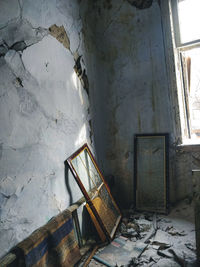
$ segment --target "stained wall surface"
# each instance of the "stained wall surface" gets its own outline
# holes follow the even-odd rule
[[[65,169],[64,162],[73,152],[86,142],[91,146],[89,119],[89,101],[87,91],[82,87],[89,88],[86,84],[86,67],[83,63],[84,53],[81,29],[82,29],[82,19],[79,11],[84,9],[84,2],[81,9],[79,1],[49,0],[42,1],[22,0],[2,0],[0,4],[0,171],[0,257],[14,245],[28,236],[31,232],[47,222],[53,216],[57,214],[82,196],[72,177],[68,176]],[[74,70],[75,62],[82,55],[79,65],[79,78]],[[81,74],[81,69],[85,76]]]
[[[172,120],[172,106],[170,100],[170,94],[166,68],[164,40],[162,24],[162,16],[159,1],[145,1],[150,3],[147,8],[140,9],[129,3],[135,1],[125,1],[117,0],[115,1],[96,1],[91,5],[94,11],[90,16],[91,24],[95,25],[95,35],[87,37],[95,43],[96,55],[96,82],[94,88],[96,94],[92,95],[93,99],[92,104],[99,102],[101,104],[95,104],[94,113],[95,118],[94,123],[94,130],[97,152],[100,163],[106,175],[111,174],[115,176],[115,194],[119,202],[124,206],[130,205],[133,200],[133,160],[134,147],[133,143],[134,135],[142,133],[170,133],[171,144],[174,134]],[[173,183],[171,186],[173,191]]]

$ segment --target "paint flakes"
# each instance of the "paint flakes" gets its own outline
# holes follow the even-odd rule
[[[54,37],[61,43],[62,43],[65,48],[70,49],[70,41],[68,37],[64,27],[63,25],[61,26],[60,27],[55,24],[53,25],[49,28],[50,34]]]
[[[82,56],[78,56],[77,60],[75,62],[74,71],[75,71],[77,75],[80,80],[81,83],[83,87],[86,91],[89,96],[89,83],[88,78],[86,73],[86,69],[83,69],[82,65],[81,64],[81,60]]]

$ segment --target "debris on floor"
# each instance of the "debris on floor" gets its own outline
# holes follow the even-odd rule
[[[182,203],[167,216],[163,215],[158,215],[147,213],[140,213],[132,212],[123,218],[118,231],[116,234],[116,238],[108,245],[98,250],[88,266],[91,267],[101,267],[105,266],[118,267],[134,267],[138,266],[157,267],[176,267],[183,266],[190,267],[194,266],[198,267],[200,264],[196,262],[195,228],[194,224],[193,209],[194,211],[193,205],[185,201]]]
[[[147,245],[140,241],[137,241],[136,243],[129,240],[126,237],[120,236],[116,238],[110,243],[110,244],[105,247],[94,256],[93,258],[98,261],[102,263],[107,264],[107,266],[114,266],[118,265],[121,266],[128,265],[130,261],[134,258],[138,258],[142,253],[147,246]]]

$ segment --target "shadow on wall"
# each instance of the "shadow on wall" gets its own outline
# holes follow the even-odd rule
[[[78,223],[80,228],[81,234],[81,239],[84,240],[89,240],[90,238],[96,240],[96,241],[100,241],[100,240],[94,225],[87,210],[87,209],[84,204],[82,207],[80,206],[77,211],[80,216],[80,218],[78,214]],[[73,191],[72,193],[73,188],[70,187],[69,174],[69,172],[71,172],[68,165],[67,160],[64,162],[65,168],[65,182],[66,186],[69,196],[69,203],[70,207],[74,202],[73,201]]]
[[[88,212],[86,207],[84,205],[82,213],[82,238],[85,240],[89,240],[90,238],[96,240],[96,242],[100,241],[100,238],[97,232],[93,222]]]
[[[64,163],[65,167],[65,182],[67,190],[69,194],[69,203],[70,201],[69,205],[72,205],[73,204],[73,200],[72,193],[69,183],[69,170],[70,172],[69,167],[67,163],[67,159]]]

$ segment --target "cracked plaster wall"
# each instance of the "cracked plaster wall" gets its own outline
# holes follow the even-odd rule
[[[69,186],[72,190],[70,195],[66,187],[64,161],[85,142],[91,144],[89,120],[90,120],[88,95],[82,86],[74,70],[75,61],[81,54],[82,58],[81,64],[85,74],[87,69],[84,63],[85,53],[82,32],[82,17],[87,4],[76,0],[71,1],[59,0],[34,0],[1,0],[0,5],[0,171],[0,257],[14,245],[26,237],[34,230],[47,222],[50,218],[69,206],[71,201],[77,201],[82,195],[69,172]],[[49,29],[53,24],[65,30],[66,34],[65,39],[71,42],[68,47],[51,35]]]
[[[134,162],[133,155],[134,151],[133,142],[134,134],[145,133],[170,133],[170,191],[171,203],[186,195],[186,191],[177,191],[177,184],[181,179],[175,177],[175,168],[174,164],[175,158],[175,151],[174,147],[175,131],[174,127],[178,127],[173,121],[174,117],[167,73],[165,49],[162,22],[162,14],[160,6],[160,1],[154,0],[147,8],[139,9],[132,5],[128,1],[116,0],[110,0],[96,1],[90,1],[90,8],[88,11],[88,24],[93,25],[93,32],[87,32],[88,43],[90,43],[88,54],[96,51],[95,66],[96,73],[92,78],[93,89],[91,93],[93,117],[94,138],[99,161],[105,176],[111,174],[115,176],[115,186],[113,192],[118,202],[123,206],[127,208],[133,200],[133,180]],[[183,180],[189,178],[185,176]],[[186,188],[187,183],[183,185]]]
[[[131,4],[136,1],[118,0],[72,0],[46,0],[42,1],[36,0],[2,0],[0,4],[0,98],[0,166],[1,170],[0,191],[0,247],[2,255],[10,248],[67,206],[81,196],[80,192],[71,176],[69,177],[72,195],[66,190],[63,161],[86,140],[91,145],[91,137],[94,140],[99,164],[105,176],[113,173],[116,182],[113,192],[117,201],[127,208],[133,199],[133,138],[136,133],[170,132],[171,161],[175,161],[174,126],[166,66],[161,15],[159,1],[141,1],[141,10]],[[171,164],[170,169],[177,177],[171,175],[171,200],[173,201],[188,194],[192,184],[185,183],[190,164],[184,164],[191,158],[189,153],[177,152],[178,161],[176,171]],[[50,26],[61,31],[56,33],[49,31]],[[87,92],[89,92],[90,100],[89,104]],[[62,37],[63,27],[66,32]]]

